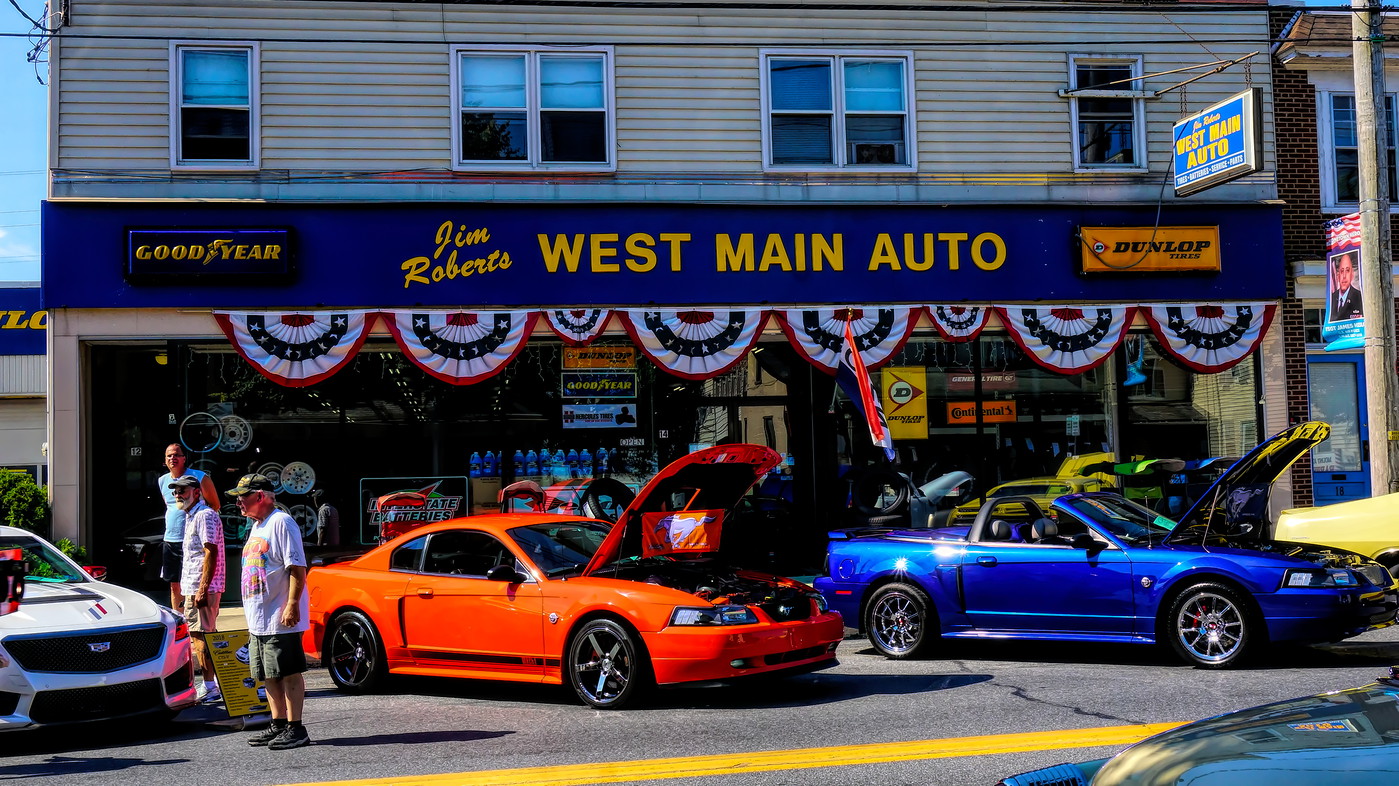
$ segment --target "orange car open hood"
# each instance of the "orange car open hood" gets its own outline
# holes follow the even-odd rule
[[[586,576],[626,556],[642,556],[643,521],[646,514],[687,510],[696,511],[731,510],[748,490],[781,462],[781,455],[766,447],[750,444],[728,444],[704,449],[685,456],[664,467],[644,486],[624,511],[584,571]]]

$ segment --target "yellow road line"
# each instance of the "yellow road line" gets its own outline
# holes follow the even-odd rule
[[[767,771],[871,764],[902,761],[988,755],[1032,751],[1127,745],[1182,724],[1161,723],[1013,734],[788,750],[601,763],[590,763],[444,774],[322,782],[314,786],[371,786],[571,786],[710,776]]]

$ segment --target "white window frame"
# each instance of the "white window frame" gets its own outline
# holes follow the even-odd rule
[[[614,48],[610,46],[561,47],[493,45],[452,45],[449,52],[450,88],[452,93],[450,104],[452,113],[450,117],[452,170],[466,172],[497,171],[537,171],[614,172],[617,167],[615,84],[615,63]],[[522,54],[526,60],[526,112],[529,135],[525,160],[519,161],[469,161],[461,159],[461,87],[460,56],[474,53],[490,55],[507,54]],[[593,57],[601,55],[603,60],[604,144],[606,158],[605,162],[543,162],[541,148],[540,94],[539,59],[540,55],[559,56],[575,55]]]
[[[184,171],[257,171],[261,167],[260,126],[260,49],[257,42],[211,42],[195,40],[175,40],[170,42],[169,59],[169,157],[171,170]],[[221,51],[235,50],[248,52],[249,58],[249,161],[184,160],[179,156],[182,136],[181,125],[182,69],[180,53],[188,50]]]
[[[1078,90],[1076,82],[1077,68],[1080,63],[1095,63],[1130,66],[1133,77],[1143,77],[1143,58],[1139,55],[1073,53],[1068,55],[1068,89],[1060,93],[1069,99],[1069,129],[1074,173],[1112,172],[1147,172],[1149,167],[1146,143],[1145,114],[1145,99],[1154,96],[1148,91],[1142,90],[1140,82],[1113,89],[1095,90]],[[1082,97],[1123,98],[1132,98],[1133,146],[1138,160],[1131,164],[1097,163],[1084,163],[1080,156],[1079,123],[1079,103],[1077,99]]]
[[[1320,183],[1321,209],[1325,213],[1348,214],[1358,211],[1358,200],[1343,202],[1339,200],[1336,176],[1336,148],[1332,113],[1334,96],[1355,96],[1353,84],[1348,84],[1330,89],[1316,86],[1316,109],[1318,144],[1318,176]],[[1386,95],[1395,106],[1395,114],[1399,115],[1399,93],[1387,91]],[[1399,184],[1390,183],[1390,193],[1399,193]],[[1399,139],[1399,128],[1390,131]]]
[[[917,170],[917,127],[913,52],[905,50],[874,50],[866,51],[803,49],[798,50],[764,49],[759,51],[762,158],[764,171],[785,172],[802,171],[912,172]],[[833,160],[831,164],[773,164],[771,116],[770,60],[803,59],[832,59],[832,125]],[[907,163],[862,165],[848,162],[845,116],[842,60],[902,60],[904,64],[904,134]]]

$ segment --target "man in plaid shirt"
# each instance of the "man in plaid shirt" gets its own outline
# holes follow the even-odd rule
[[[216,631],[221,597],[225,584],[225,543],[222,519],[203,501],[200,480],[186,474],[172,481],[169,485],[185,515],[182,570],[180,583],[185,602],[183,611],[190,630],[193,653],[202,673],[203,682],[197,691],[200,701],[215,702],[221,699],[221,692],[214,678],[213,664],[203,634]]]

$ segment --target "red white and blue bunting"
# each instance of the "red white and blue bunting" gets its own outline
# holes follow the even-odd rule
[[[739,362],[756,341],[767,318],[764,309],[710,311],[688,310],[654,310],[636,309],[620,311],[623,324],[633,340],[652,361],[673,375],[692,380],[708,379],[722,374]]]
[[[414,364],[432,376],[455,385],[473,384],[498,374],[522,349],[533,328],[539,312],[529,311],[474,312],[450,310],[419,310],[383,311],[388,327],[398,345]]]
[[[214,312],[215,319],[237,352],[264,376],[285,387],[304,387],[316,384],[337,372],[355,357],[367,336],[376,312],[357,310],[333,310],[309,312]]]
[[[1239,363],[1259,346],[1273,318],[1277,307],[1271,303],[1236,303],[1213,305],[1170,304],[1142,306],[1148,324],[1166,354],[1189,368],[1202,373],[1213,373],[1226,370]]]
[[[966,342],[974,340],[986,325],[992,309],[988,306],[926,305],[926,309],[930,320],[944,340],[951,342]]]
[[[608,309],[557,309],[543,311],[544,316],[549,327],[567,346],[587,346],[600,335],[608,322],[612,312]]]
[[[1044,307],[996,306],[998,313],[1012,339],[1038,364],[1057,373],[1078,374],[1098,366],[1110,357],[1124,337],[1135,313],[1136,306],[1064,306]]]
[[[876,368],[885,363],[902,349],[912,334],[921,307],[911,306],[875,307],[867,306],[815,309],[791,309],[775,311],[782,329],[796,350],[810,362],[830,374],[835,374],[845,342],[847,322],[867,368]]]

